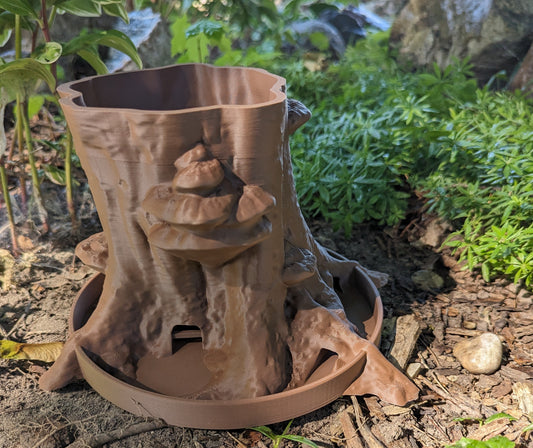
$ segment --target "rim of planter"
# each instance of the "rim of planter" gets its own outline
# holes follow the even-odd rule
[[[76,355],[84,378],[100,395],[121,408],[139,416],[160,418],[170,425],[204,429],[235,429],[277,423],[310,413],[330,403],[342,395],[352,382],[360,376],[366,362],[364,353],[360,353],[351,362],[339,369],[313,381],[313,374],[308,383],[294,389],[256,398],[229,400],[190,399],[171,396],[137,387],[115,377],[96,364],[87,354],[82,347],[77,346]],[[69,326],[71,332],[81,328],[93,311],[101,293],[105,275],[97,274],[86,283],[77,296],[71,310]],[[360,270],[356,269],[358,281],[362,294],[359,300],[365,299],[373,314],[364,322],[368,340],[375,344],[379,343],[383,319],[382,302],[376,287],[367,275]]]
[[[59,103],[74,109],[81,109],[126,111],[130,113],[148,115],[158,115],[162,114],[177,115],[203,110],[242,108],[247,109],[255,109],[269,106],[285,101],[287,97],[285,90],[286,79],[282,77],[271,73],[263,69],[251,67],[218,66],[200,63],[185,63],[153,68],[93,76],[61,84],[56,88],[60,98]],[[182,108],[148,108],[115,106],[87,105],[84,99],[84,92],[78,89],[86,85],[101,84],[122,78],[123,82],[131,79],[132,84],[140,78],[146,78],[156,74],[163,75],[169,73],[188,70],[199,71],[203,70],[214,73],[233,72],[240,72],[264,78],[264,82],[270,83],[271,99],[264,101],[234,104],[226,102]],[[234,83],[238,83],[237,79]]]

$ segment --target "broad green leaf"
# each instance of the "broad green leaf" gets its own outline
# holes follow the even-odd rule
[[[495,436],[485,442],[487,448],[513,448],[515,447],[515,443],[507,438],[508,437],[500,436]]]
[[[89,63],[94,70],[95,70],[98,75],[100,75],[108,73],[108,70],[105,64],[101,59],[99,55],[97,50],[89,48],[90,49],[81,49],[77,51],[77,54],[88,63]]]
[[[94,65],[85,56],[80,53],[80,50],[88,50],[92,48],[94,49],[99,45],[111,47],[129,56],[136,64],[140,68],[142,68],[142,62],[138,54],[135,46],[129,37],[125,34],[116,30],[109,30],[105,31],[101,31],[85,34],[75,38],[63,45],[63,54],[78,54],[85,59],[92,65]]]
[[[14,14],[22,16],[29,16],[35,19],[39,20],[39,14],[34,9],[30,0],[0,0],[0,7]]]
[[[6,28],[0,29],[0,47],[4,46],[7,42],[11,36],[12,32],[12,28],[10,28],[4,27]]]
[[[0,12],[0,35],[5,28],[15,29],[15,14],[11,12],[7,11]],[[21,27],[28,30],[33,31],[36,25],[33,24],[31,20],[24,16],[21,16],[20,19]]]
[[[103,11],[108,15],[118,17],[122,19],[126,24],[129,24],[129,17],[124,5],[121,2],[116,3],[102,4]]]
[[[189,26],[188,17],[186,15],[177,18],[172,24],[170,28],[172,33],[171,46],[171,56],[175,56],[184,52],[186,47],[187,41],[186,31]]]
[[[16,60],[0,66],[0,87],[6,94],[2,99],[8,98],[8,101],[15,99],[18,94],[24,98],[28,98],[34,91],[39,81],[45,81],[52,92],[55,92],[55,80],[48,67],[31,58],[25,58]]]
[[[28,117],[31,118],[37,114],[40,110],[44,104],[46,95],[33,95],[29,97],[28,102]]]
[[[47,165],[43,167],[45,175],[49,180],[58,185],[62,186],[66,186],[66,174],[64,170],[59,168],[54,165]]]
[[[36,49],[32,57],[42,64],[52,64],[58,60],[62,53],[62,47],[60,43],[54,42],[47,42]]]
[[[321,32],[314,32],[309,35],[309,37],[311,44],[319,50],[322,51],[326,51],[329,47],[329,40],[325,34]]]
[[[504,418],[509,420],[510,421],[514,421],[517,419],[508,413],[501,412],[492,415],[488,417],[488,418],[484,420],[484,424],[487,424],[493,421]]]
[[[222,24],[218,22],[210,20],[204,19],[200,20],[189,27],[186,32],[186,37],[190,37],[197,36],[201,34],[205,34],[208,38],[219,39],[223,36],[224,32],[224,28]]]
[[[0,340],[0,357],[6,359],[20,359],[35,360],[47,362],[54,362],[59,356],[65,343],[61,342],[43,343],[39,344],[19,343],[8,340]]]
[[[101,16],[102,12],[101,5],[97,2],[93,0],[70,0],[61,3],[58,7],[60,9],[71,14],[82,17],[97,17]]]

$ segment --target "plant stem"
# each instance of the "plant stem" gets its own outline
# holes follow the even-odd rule
[[[0,180],[8,217],[10,228],[12,244],[13,255],[18,257],[19,251],[16,236],[16,231],[14,217],[12,207],[10,193],[9,195],[8,183],[3,156],[0,161]]]
[[[20,59],[22,54],[22,43],[21,30],[20,15],[15,15],[15,59]]]
[[[77,228],[77,221],[73,198],[72,173],[72,158],[73,142],[72,135],[68,127],[66,131],[67,132],[66,136],[67,140],[66,146],[65,161],[65,171],[66,193],[67,206],[70,216],[73,228]]]
[[[49,25],[48,19],[46,11],[46,0],[41,0],[41,13],[42,23],[41,27],[46,43],[51,42],[50,30]],[[57,65],[55,62],[50,65],[51,72],[57,84]]]
[[[21,119],[22,109],[19,97],[17,95],[16,106],[17,117],[15,125],[16,137],[19,149],[19,153],[22,160],[23,148],[23,125]],[[15,58],[19,60],[22,56],[22,43],[21,28],[20,15],[15,15]],[[27,200],[24,175],[22,174],[19,178],[20,182],[22,203],[24,208],[26,208]],[[11,160],[13,156],[14,144],[8,154],[7,160]],[[14,232],[14,226],[11,231]],[[4,168],[3,162],[2,167]]]
[[[30,165],[33,189],[33,197],[36,203],[40,218],[42,222],[43,232],[47,233],[49,229],[47,217],[47,213],[43,205],[40,188],[40,182],[33,152],[33,141],[29,124],[28,117],[27,104],[21,101],[22,105],[22,109],[19,117],[22,121],[24,129],[26,144],[28,152],[28,158]]]
[[[48,20],[48,24],[49,30],[52,26],[54,21],[57,14],[57,7],[54,5],[51,10],[50,16],[49,16]]]

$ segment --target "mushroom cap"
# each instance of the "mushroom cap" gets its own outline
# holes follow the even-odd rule
[[[231,213],[236,199],[235,195],[228,194],[221,196],[204,197],[196,194],[184,193],[177,193],[168,185],[163,184],[152,187],[148,192],[142,203],[143,209],[152,214],[160,220],[169,223],[189,227],[203,226],[210,227],[215,226],[227,220]]]
[[[185,229],[165,223],[154,224],[148,233],[148,239],[151,244],[167,251],[178,257],[198,262],[213,267],[219,266],[229,261],[248,249],[268,238],[272,231],[271,222],[264,218],[260,223],[250,230],[244,230],[240,228],[219,226],[207,235],[199,235]]]
[[[257,185],[245,185],[243,188],[243,193],[239,200],[236,216],[237,222],[242,223],[250,221],[257,221],[268,212],[276,205],[276,201],[274,197],[259,186]]]
[[[193,161],[184,168],[178,171],[173,180],[172,185],[175,190],[179,192],[193,192],[199,194],[210,192],[220,184],[224,178],[224,171],[222,166],[217,159],[213,159],[205,161]]]
[[[202,143],[199,143],[191,149],[186,152],[174,162],[174,165],[178,171],[183,169],[193,162],[203,161],[207,159],[208,155],[207,151]]]
[[[107,266],[108,256],[108,245],[107,240],[103,232],[101,232],[93,235],[79,243],[76,247],[75,254],[83,263],[99,272],[104,273]]]

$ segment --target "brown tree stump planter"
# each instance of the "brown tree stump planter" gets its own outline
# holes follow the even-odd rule
[[[292,173],[288,137],[311,116],[303,104],[286,98],[284,79],[259,69],[188,64],[84,79],[60,86],[61,104],[73,135],[75,146],[92,191],[104,231],[79,244],[75,252],[84,262],[101,272],[82,289],[72,309],[71,335],[58,361],[41,377],[40,386],[47,391],[60,388],[75,378],[84,377],[103,397],[136,414],[162,418],[170,424],[209,429],[225,429],[273,423],[311,412],[343,394],[373,393],[390,402],[401,405],[417,397],[417,389],[379,353],[376,347],[381,329],[382,307],[376,288],[385,277],[320,246],[314,240],[298,208]]]

